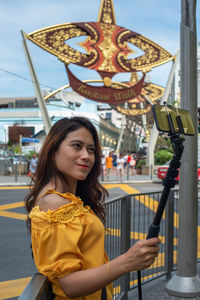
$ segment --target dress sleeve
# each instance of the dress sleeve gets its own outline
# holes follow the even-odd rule
[[[52,224],[46,228],[42,228],[40,231],[36,230],[32,230],[32,244],[33,250],[34,260],[39,272],[50,278],[61,278],[75,271],[81,270],[83,267],[83,257],[78,245],[82,232],[82,226],[79,218],[75,218],[72,222],[65,224],[62,223]]]

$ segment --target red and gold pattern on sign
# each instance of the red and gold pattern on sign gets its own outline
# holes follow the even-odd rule
[[[72,89],[82,96],[95,101],[103,103],[113,103],[118,104],[123,103],[132,99],[136,97],[140,94],[144,81],[144,74],[143,76],[134,86],[125,88],[117,89],[112,87],[98,86],[99,87],[89,85],[78,80],[72,73],[67,65],[66,66],[66,71],[67,69],[68,76]]]
[[[99,73],[102,79],[103,87],[96,86],[93,92],[91,85],[83,84],[85,90],[86,87],[89,99],[101,102],[105,102],[111,103],[115,102],[125,102],[130,100],[130,97],[136,97],[141,91],[143,78],[134,86],[123,87],[120,92],[116,90],[117,97],[114,97],[113,90],[115,90],[111,80],[114,75],[118,73],[129,72],[136,72],[140,71],[144,74],[149,71],[154,67],[172,60],[173,56],[168,52],[157,44],[142,35],[127,29],[116,25],[113,4],[113,0],[101,0],[101,5],[99,13],[98,22],[67,23],[48,27],[34,32],[27,35],[27,38],[42,48],[56,56],[68,66],[71,63],[87,68],[95,70]],[[86,53],[80,52],[69,45],[66,41],[81,36],[86,36],[85,40],[78,44],[85,49]],[[141,51],[142,55],[129,58],[130,54],[137,53],[128,44]],[[92,98],[98,93],[103,93],[102,101],[98,97]],[[77,85],[70,81],[73,89]],[[78,80],[72,73],[74,81],[78,82]],[[79,93],[83,88],[80,88],[75,91]],[[71,71],[66,67],[68,75]],[[108,94],[113,96],[108,97]]]

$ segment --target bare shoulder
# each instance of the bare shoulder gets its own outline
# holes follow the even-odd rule
[[[46,211],[51,210],[51,211],[55,210],[64,205],[71,203],[70,201],[65,198],[62,197],[57,194],[47,194],[43,196],[39,199],[39,200],[37,204],[40,208],[42,211]]]

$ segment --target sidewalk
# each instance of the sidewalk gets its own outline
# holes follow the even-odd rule
[[[161,180],[157,179],[156,175],[153,175],[151,179],[149,175],[130,175],[127,181],[127,176],[124,176],[124,178],[123,182],[120,182],[117,178],[115,174],[111,174],[109,182],[105,181],[102,180],[102,177],[100,177],[100,180],[102,184],[119,184],[123,183],[127,184],[132,183],[154,183],[158,182],[161,183]],[[15,175],[5,176],[7,175],[0,175],[0,186],[25,186],[30,185],[30,177],[23,175],[15,177]]]
[[[200,299],[200,295],[196,297],[179,297],[170,295],[166,292],[165,287],[165,286],[167,282],[165,276],[162,277],[157,279],[156,279],[142,286],[142,300],[188,300],[186,299],[195,300]],[[138,296],[138,291],[136,288],[128,293],[128,300],[134,300],[139,299]],[[197,271],[198,277],[200,274],[200,264],[197,264]],[[173,279],[173,273],[172,275],[172,281]]]

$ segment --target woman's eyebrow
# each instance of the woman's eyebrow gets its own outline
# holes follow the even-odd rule
[[[72,140],[69,142],[78,142],[83,144],[83,141],[79,140]]]
[[[77,142],[82,144],[83,146],[84,142],[80,140],[71,140],[70,143]],[[91,146],[95,147],[95,144],[89,144],[89,146]]]

